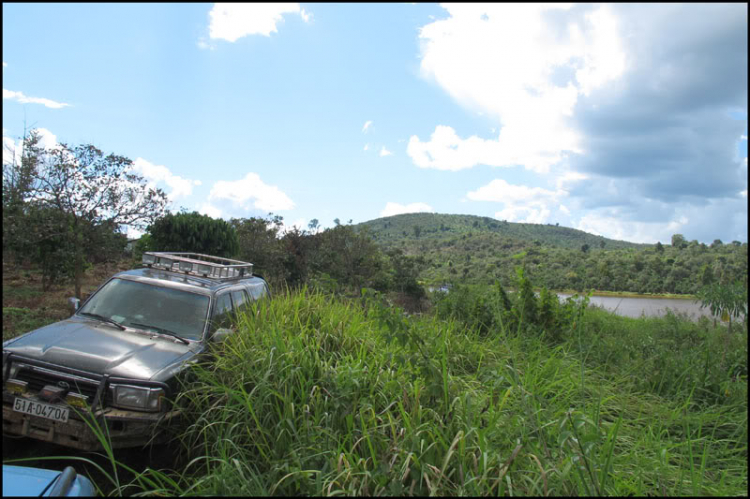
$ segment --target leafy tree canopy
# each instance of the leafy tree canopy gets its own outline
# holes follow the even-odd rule
[[[101,258],[107,249],[124,244],[124,238],[118,235],[122,224],[141,228],[163,213],[168,200],[163,190],[150,188],[144,178],[133,171],[131,159],[114,154],[105,155],[101,150],[90,144],[71,146],[64,143],[48,148],[42,145],[38,131],[32,130],[23,139],[20,155],[15,150],[3,164],[3,202],[4,248],[42,262],[49,261],[52,253],[56,255],[53,260],[66,270],[62,275],[74,275],[76,296],[80,296],[80,281],[86,266],[92,259]],[[29,247],[37,250],[28,252]]]
[[[674,234],[671,239],[671,243],[673,247],[679,248],[683,248],[687,247],[687,242],[685,238],[682,234]]]
[[[151,238],[152,249],[156,251],[179,251],[200,253],[229,258],[237,257],[240,249],[237,233],[232,224],[220,219],[215,219],[197,212],[168,214],[158,219],[147,228]]]

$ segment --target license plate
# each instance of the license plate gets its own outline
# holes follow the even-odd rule
[[[22,413],[41,417],[55,421],[67,423],[68,421],[69,409],[64,407],[37,402],[21,398],[15,398],[13,410]]]

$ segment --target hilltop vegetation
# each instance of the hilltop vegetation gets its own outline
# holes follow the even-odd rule
[[[513,282],[516,266],[523,266],[537,285],[557,290],[578,290],[593,289],[618,292],[694,294],[707,283],[745,281],[748,269],[747,244],[736,241],[725,245],[717,239],[710,245],[686,240],[679,234],[674,235],[670,244],[637,244],[603,238],[574,229],[548,225],[510,223],[467,215],[448,215],[420,213],[394,216],[363,223],[356,227],[371,234],[375,242],[385,249],[400,249],[404,254],[417,259],[421,281],[429,285],[456,283],[490,284],[496,280],[506,283]]]
[[[409,243],[429,241],[444,241],[456,237],[494,234],[498,236],[497,241],[523,241],[531,243],[537,241],[544,245],[573,249],[579,249],[584,243],[592,247],[599,247],[603,244],[610,249],[633,248],[643,248],[647,245],[609,239],[575,229],[553,225],[518,223],[497,220],[492,218],[469,215],[457,215],[426,213],[412,213],[380,218],[358,224],[357,227],[368,227],[375,241],[387,248],[401,245],[402,241]]]

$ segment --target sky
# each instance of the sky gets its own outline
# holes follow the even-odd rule
[[[26,129],[39,129],[47,146],[88,144],[132,159],[134,170],[169,195],[171,211],[194,210],[217,218],[282,216],[287,227],[306,228],[314,218],[324,227],[411,212],[470,214],[515,222],[557,224],[616,239],[642,243],[669,242],[675,232],[702,242],[747,240],[748,4],[198,4],[3,4],[3,156],[6,163]]]

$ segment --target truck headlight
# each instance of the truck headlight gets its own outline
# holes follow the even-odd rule
[[[157,412],[161,410],[162,406],[162,400],[165,394],[163,389],[159,388],[152,388],[124,385],[114,385],[114,400],[113,405],[120,408],[140,410],[152,412]]]
[[[5,376],[6,362],[10,362],[10,368],[8,374],[8,380],[15,378],[16,375],[19,369],[19,364],[10,360],[6,361],[6,357],[4,354],[3,358],[2,369],[3,376],[4,374]]]

